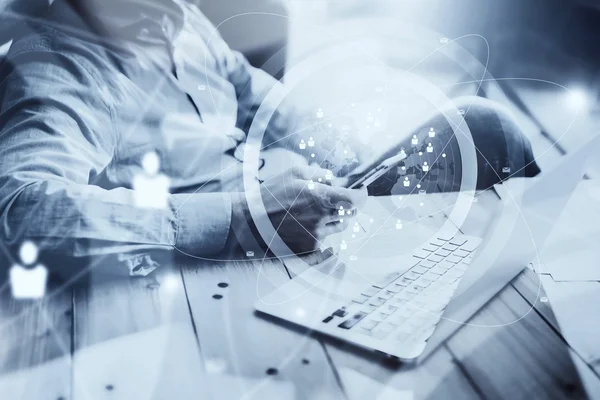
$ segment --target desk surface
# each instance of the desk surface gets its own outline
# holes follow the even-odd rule
[[[249,263],[238,262],[216,263],[189,260],[144,279],[122,279],[59,291],[33,306],[14,303],[5,289],[0,304],[0,327],[3,339],[0,343],[0,391],[12,399],[61,399],[116,398],[120,399],[255,398],[373,398],[389,394],[402,398],[403,393],[413,392],[416,398],[585,398],[583,387],[575,363],[585,364],[560,336],[549,303],[535,303],[539,282],[534,272],[527,269],[509,284],[438,350],[420,366],[399,365],[383,357],[328,338],[258,317],[251,308],[259,293],[264,293],[289,279],[289,274],[281,263],[272,261]],[[488,191],[475,206],[485,208],[494,195]],[[480,224],[474,221],[465,225],[465,233],[476,233]],[[600,374],[600,367],[587,366],[589,375]]]

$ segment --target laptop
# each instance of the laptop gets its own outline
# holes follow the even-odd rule
[[[554,167],[534,178],[519,178],[506,181],[495,188],[500,197],[499,210],[482,238],[462,234],[459,228],[446,224],[426,240],[413,252],[382,263],[345,256],[343,249],[323,263],[307,268],[266,296],[261,296],[254,306],[258,311],[370,350],[378,351],[405,361],[419,362],[428,356],[531,262],[535,260],[552,228],[584,174],[585,162],[600,149],[600,135],[566,156]],[[455,207],[468,207],[473,198],[464,193],[459,193]]]

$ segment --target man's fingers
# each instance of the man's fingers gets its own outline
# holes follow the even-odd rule
[[[342,224],[346,226],[347,226],[348,222],[350,221],[351,215],[341,216],[336,213],[334,214],[328,214],[320,218],[320,222],[323,224],[335,223]]]
[[[344,209],[353,208],[359,208],[365,205],[368,196],[366,188],[364,189],[350,189],[324,185],[320,185],[314,188],[319,190],[318,196],[328,201],[323,201],[323,205],[330,208],[339,208],[340,204]]]
[[[293,167],[290,171],[293,176],[307,181],[310,180],[321,183],[326,185],[330,185],[333,178],[332,172],[322,168],[312,165],[310,166],[297,166]]]
[[[342,223],[338,222],[334,222],[326,224],[318,228],[317,232],[318,232],[319,237],[323,237],[338,233],[345,231],[348,225],[346,221]]]

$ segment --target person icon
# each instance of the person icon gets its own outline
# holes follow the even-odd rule
[[[428,172],[429,170],[429,166],[427,162],[425,162],[427,161],[423,162],[422,168],[423,172]]]
[[[338,210],[338,215],[343,216],[345,215],[345,211],[343,206],[340,206]]]
[[[410,186],[410,182],[408,177],[405,177],[403,182],[403,186],[405,187],[409,187]]]
[[[428,134],[430,138],[434,138],[436,135],[436,133],[433,127],[430,127]]]
[[[39,264],[32,266],[36,263],[38,256],[38,250],[36,245],[29,241],[24,241],[21,246],[19,252],[20,262],[24,265],[15,264],[10,268],[9,277],[12,296],[16,299],[38,299],[43,297],[45,293],[48,276],[48,272],[45,266]]]
[[[299,148],[302,150],[306,149],[306,144],[304,140],[305,139],[302,139],[299,144]]]
[[[506,166],[502,168],[502,173],[510,173],[510,167]]]
[[[309,180],[308,184],[307,185],[307,186],[309,190],[313,190],[315,187],[314,181],[313,180]]]
[[[145,154],[142,159],[142,166],[145,173],[136,175],[133,180],[134,197],[135,203],[138,207],[164,209],[168,207],[168,202],[170,179],[165,175],[159,173],[160,167],[160,160],[158,154],[152,151]]]
[[[340,245],[340,249],[343,250],[347,250],[347,244],[345,240],[342,240],[342,241]]]
[[[418,145],[419,141],[416,135],[413,135],[412,139],[411,140],[411,144],[414,146]]]
[[[360,229],[358,222],[355,222],[353,228],[353,232],[357,233],[361,230]]]
[[[317,118],[322,119],[324,115],[323,110],[320,108],[319,107],[316,113]]]
[[[402,147],[399,154],[401,157],[406,158],[407,156],[406,152],[404,148],[405,147]]]
[[[419,190],[418,194],[420,195],[424,195],[426,194],[426,190],[420,189],[422,190]]]
[[[432,143],[428,143],[426,150],[428,153],[432,153],[433,152],[433,148]]]
[[[309,147],[314,147],[315,143],[313,137],[309,137],[308,144]]]
[[[403,227],[402,221],[399,219],[398,219],[395,225],[395,226],[397,230],[401,230]]]
[[[329,181],[333,179],[333,175],[332,171],[328,170],[327,170],[325,174],[325,179]]]

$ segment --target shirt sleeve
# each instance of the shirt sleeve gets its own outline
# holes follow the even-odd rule
[[[230,49],[228,45],[220,36],[214,27],[204,16],[200,16],[200,21],[205,24],[211,26],[210,32],[209,48],[222,74],[234,87],[238,102],[237,127],[247,133],[254,122],[264,130],[263,146],[276,145],[280,147],[287,147],[287,136],[297,113],[292,103],[286,100],[285,89],[282,83],[264,71],[251,65],[245,57],[240,52]],[[256,119],[259,108],[261,109],[260,116],[261,120]]]
[[[43,253],[54,252],[62,256],[86,257],[178,248],[183,251],[198,256],[212,255],[222,250],[229,231],[231,203],[227,193],[171,195],[167,209],[136,208],[132,189],[120,188],[107,190],[93,184],[94,180],[112,161],[117,141],[117,130],[114,123],[111,99],[108,90],[84,64],[62,52],[29,49],[11,55],[0,72],[3,79],[0,84],[0,238],[13,254],[24,239],[35,241]]]
[[[240,52],[228,50],[224,57],[229,81],[235,88],[238,101],[238,114],[237,123],[238,127],[248,133],[252,124],[256,124],[260,129],[264,129],[263,147],[274,145],[281,147],[288,147],[289,142],[290,128],[295,125],[294,121],[298,114],[286,95],[283,84],[264,71],[251,65]],[[256,113],[261,108],[260,114]],[[262,119],[257,121],[257,116]]]

